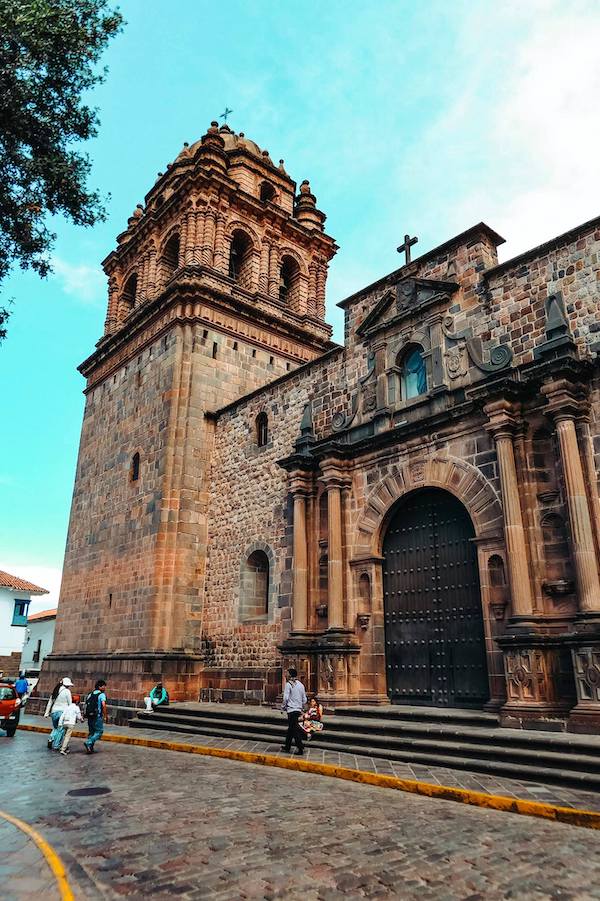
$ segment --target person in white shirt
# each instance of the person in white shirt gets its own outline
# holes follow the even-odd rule
[[[68,747],[71,736],[76,724],[83,721],[83,717],[79,705],[79,695],[73,695],[72,703],[64,709],[59,720],[59,727],[65,731],[60,750],[61,755],[66,755],[70,753]]]
[[[70,688],[74,686],[70,678],[66,677],[59,683],[55,687],[48,701],[44,716],[51,717],[53,728],[48,740],[47,747],[58,752],[60,748],[63,737],[63,731],[59,726],[59,722],[61,714],[72,702],[72,697]]]
[[[285,742],[281,749],[290,753],[292,740],[296,743],[296,755],[304,755],[303,734],[299,726],[299,719],[307,702],[307,698],[304,686],[297,678],[297,672],[296,668],[289,668],[288,673],[288,680],[285,687],[283,699],[282,710],[287,713],[288,721],[288,727]]]

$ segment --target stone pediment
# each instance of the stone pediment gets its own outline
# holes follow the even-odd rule
[[[387,291],[357,328],[357,334],[361,336],[369,336],[389,327],[419,315],[432,306],[444,301],[449,301],[450,297],[458,288],[458,283],[416,278],[404,278],[394,287]]]

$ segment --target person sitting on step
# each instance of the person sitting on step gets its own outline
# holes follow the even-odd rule
[[[169,706],[169,696],[167,691],[162,682],[158,682],[154,688],[150,691],[149,696],[144,698],[146,706],[146,711],[150,712],[161,706]]]
[[[306,739],[310,740],[313,733],[319,732],[323,730],[323,725],[322,721],[323,713],[323,708],[316,696],[312,695],[309,699],[309,705],[307,710],[301,717],[299,724],[306,734]]]

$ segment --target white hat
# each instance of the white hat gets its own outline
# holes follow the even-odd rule
[[[65,677],[64,679],[63,677],[62,684],[66,687],[72,687],[74,684],[69,677]]]

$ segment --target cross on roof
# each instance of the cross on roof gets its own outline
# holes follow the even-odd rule
[[[397,248],[397,252],[401,253],[405,253],[406,258],[405,261],[405,265],[408,265],[411,261],[411,252],[410,248],[418,242],[418,237],[411,237],[407,233],[404,238],[404,242]]]
[[[221,114],[219,118],[223,118],[225,123],[227,122],[227,119],[229,115],[234,111],[226,106],[225,110],[223,114]]]

